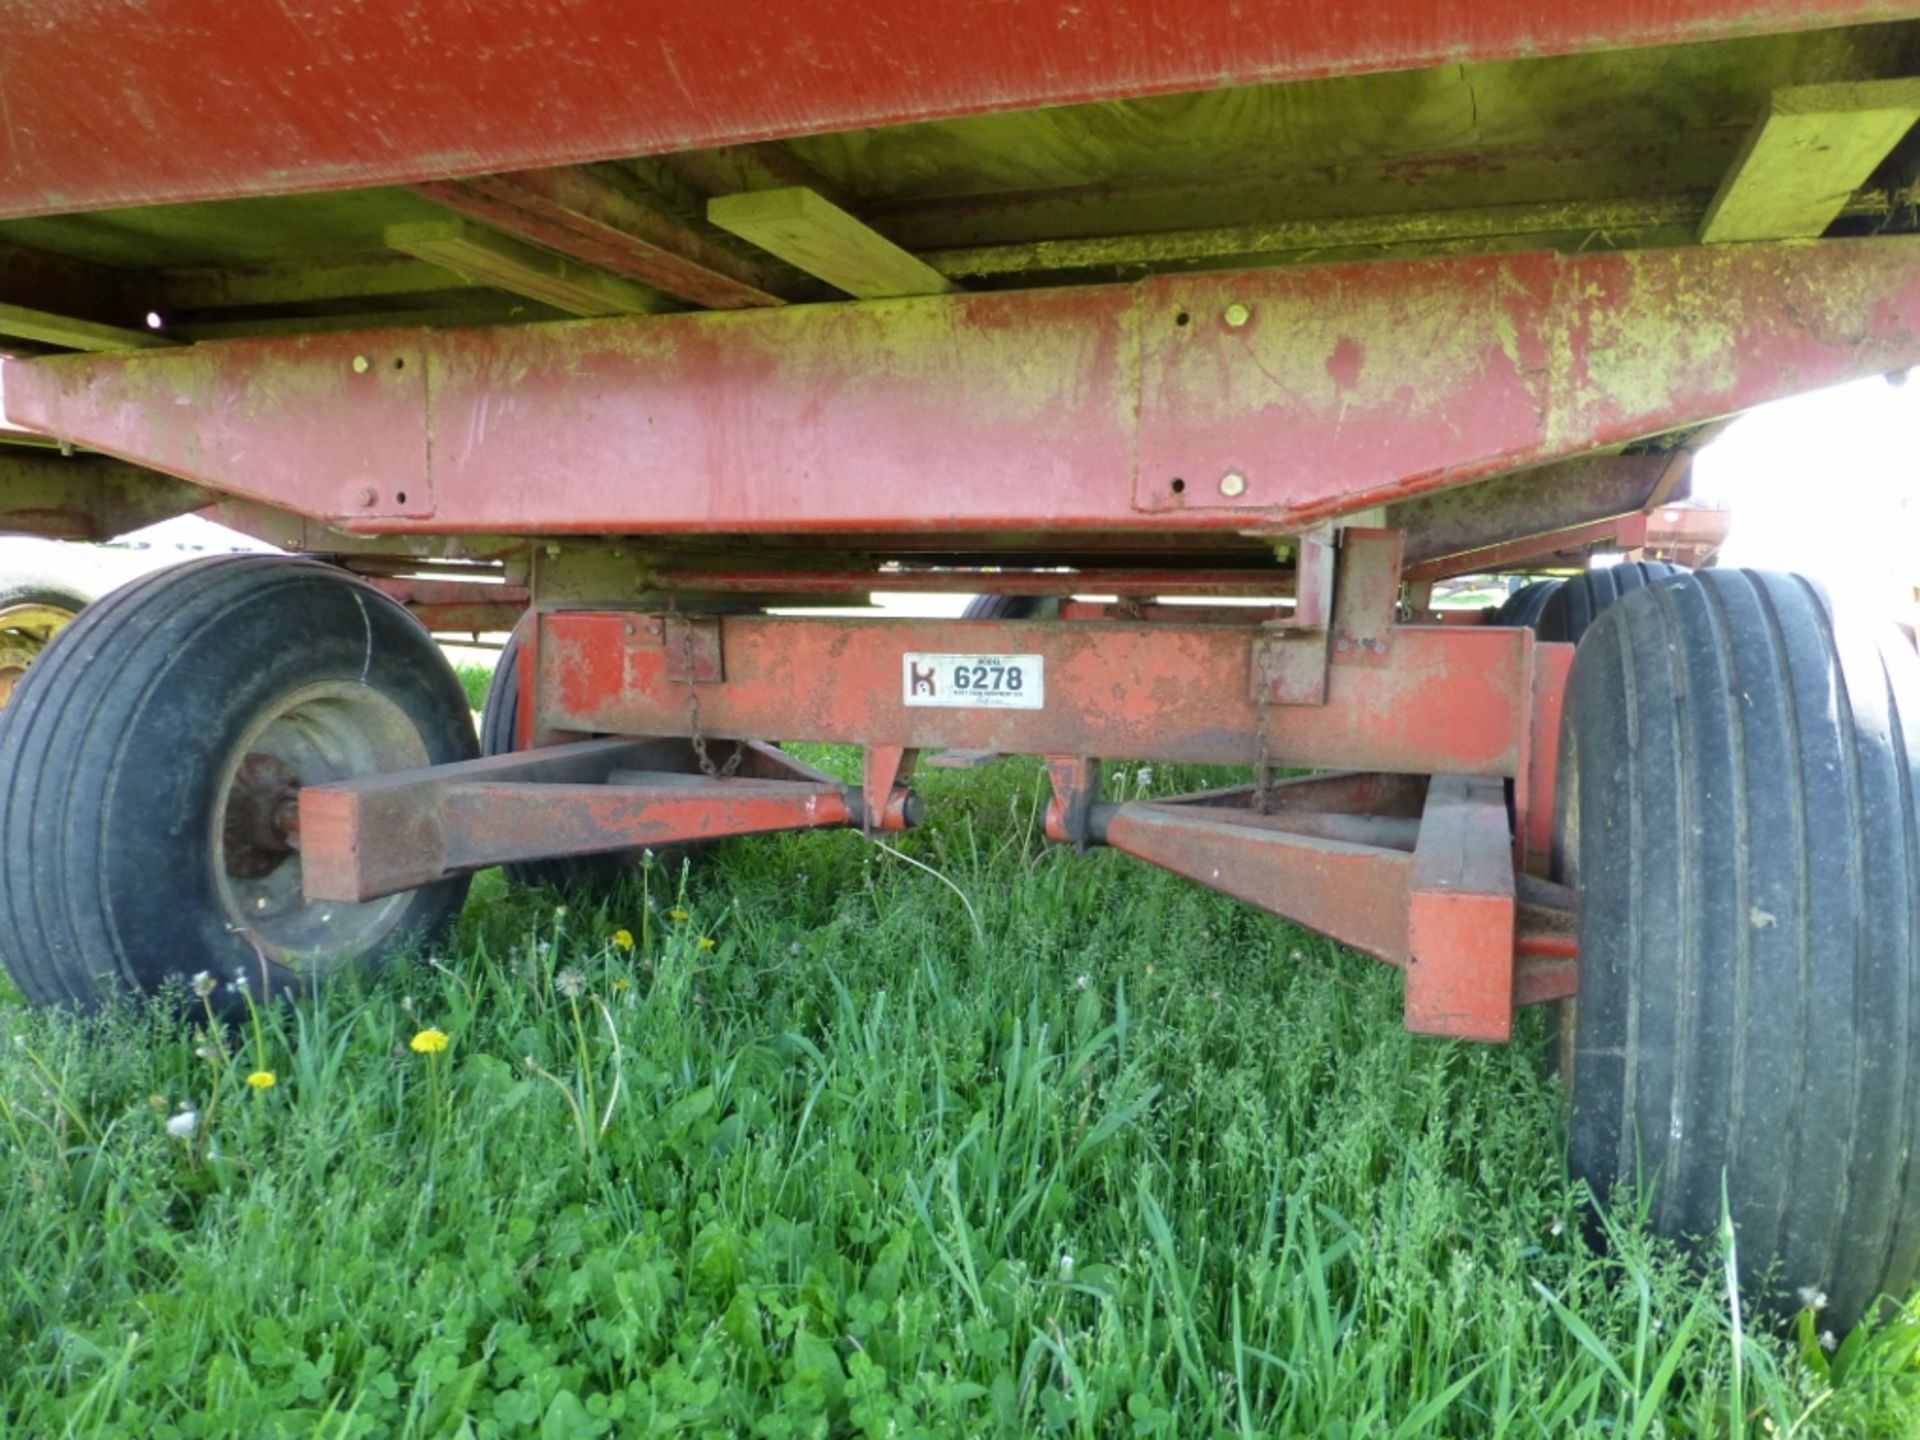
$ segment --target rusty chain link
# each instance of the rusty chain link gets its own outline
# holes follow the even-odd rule
[[[686,695],[686,710],[692,747],[701,772],[711,779],[731,778],[739,770],[746,748],[737,744],[725,763],[717,766],[710,757],[706,739],[701,730],[700,708],[696,683],[692,624],[690,620],[670,614],[665,620],[670,626],[677,618],[682,625],[681,648]]]

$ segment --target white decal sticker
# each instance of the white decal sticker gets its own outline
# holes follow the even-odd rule
[[[1018,709],[1041,709],[1044,705],[1044,657],[1040,655],[978,655],[910,653],[903,656],[903,703],[912,706]]]

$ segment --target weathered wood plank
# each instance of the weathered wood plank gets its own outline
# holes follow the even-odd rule
[[[875,299],[954,292],[960,288],[940,273],[809,188],[793,187],[721,196],[709,202],[708,217],[713,224],[756,245],[801,270],[859,299]]]
[[[76,350],[94,352],[120,352],[172,346],[173,340],[157,333],[104,324],[8,303],[0,303],[0,335]]]
[[[1815,237],[1822,233],[1920,116],[1920,77],[1790,87],[1774,91],[1765,113],[1750,132],[1702,222],[1699,237],[1703,243]]]
[[[530,298],[578,316],[654,313],[671,307],[657,291],[464,221],[456,219],[389,226],[384,239],[390,248],[437,264],[479,283]]]
[[[235,268],[183,267],[155,272],[147,281],[152,306],[169,319],[176,313],[233,308],[291,305],[433,293],[460,289],[468,282],[439,265],[406,255],[378,253],[337,258]]]
[[[728,251],[601,171],[578,167],[565,167],[414,185],[414,193],[482,223],[581,262],[703,306],[714,308],[750,308],[785,304],[758,267]]]

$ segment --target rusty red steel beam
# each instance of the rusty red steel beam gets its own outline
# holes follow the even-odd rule
[[[716,622],[722,679],[692,685],[670,678],[671,646],[645,617],[615,612],[542,612],[522,691],[536,706],[528,722],[536,732],[687,735],[689,688],[697,695],[702,729],[713,736],[1213,763],[1252,763],[1263,716],[1250,694],[1255,636],[1246,626],[726,616]],[[1330,667],[1325,706],[1267,705],[1264,720],[1273,764],[1421,773],[1515,774],[1528,750],[1532,635],[1521,630],[1409,626],[1386,631],[1378,648],[1337,655]],[[1025,709],[960,708],[908,703],[904,678],[908,655],[1036,656],[1044,673],[1042,705]]]
[[[1221,803],[1247,797],[1241,792],[1095,806],[1091,829],[1096,840],[1346,943],[1406,972],[1405,1023],[1415,1033],[1488,1041],[1508,1040],[1515,1006],[1565,998],[1575,987],[1577,957],[1571,891],[1515,876],[1504,791],[1497,778],[1448,775],[1428,782],[1417,821],[1381,814],[1297,810],[1268,815]],[[1328,792],[1360,804],[1364,777],[1342,776]],[[1408,793],[1384,788],[1378,798],[1400,809]],[[1388,787],[1409,777],[1380,777]],[[1403,826],[1416,832],[1403,843]]]
[[[1095,828],[1106,845],[1305,926],[1392,964],[1404,963],[1412,854],[1296,833],[1260,829],[1214,815],[1151,802],[1127,802],[1098,817]]]
[[[1516,906],[1514,864],[1504,788],[1499,779],[1440,775],[1431,782],[1419,827],[1410,879],[1407,921],[1405,1017],[1409,1031],[1486,1041],[1506,1041],[1512,1033]]]
[[[209,0],[152,0],[141,7],[12,0],[4,7],[9,44],[0,78],[13,120],[0,181],[0,217],[398,183],[1007,110],[1352,73],[1694,41],[1912,17],[1915,6],[1892,0],[1590,0],[1495,0],[1469,7],[1438,0],[1355,6],[1148,0],[950,0],[934,24],[907,24],[886,0],[818,0],[770,8],[759,0],[636,7],[623,0],[575,0],[561,25],[542,0],[441,4],[424,23],[400,23],[388,9],[302,0],[256,12]]]
[[[1634,550],[1648,543],[1648,516],[1636,512],[1543,534],[1537,534],[1442,559],[1411,564],[1406,569],[1406,578],[1413,583],[1552,562],[1567,563],[1566,558],[1597,547]]]
[[[1163,596],[1219,597],[1224,596],[1272,597],[1290,595],[1293,583],[1292,570],[1275,568],[1143,569],[1040,569],[840,570],[677,566],[650,572],[642,582],[647,590],[663,593],[776,594],[830,598],[881,592],[923,594],[982,593],[1046,596],[1102,594],[1144,598]]]
[[[1920,236],[1564,256],[1541,253],[1157,276],[1131,284],[439,332],[418,330],[237,340],[140,355],[4,361],[8,419],[230,493],[366,532],[927,535],[934,532],[1290,533],[1350,512],[1630,440],[1825,384],[1920,363]]]
[[[502,633],[512,631],[526,612],[530,600],[526,586],[425,579],[410,577],[368,576],[369,583],[403,605],[430,631],[452,633]]]
[[[841,783],[798,767],[783,766],[776,752],[758,751],[761,774],[718,780],[699,774],[626,768],[659,747],[613,739],[302,788],[297,829],[307,898],[358,903],[492,865],[746,835],[857,824],[862,810]]]
[[[1587,456],[1464,485],[1395,506],[1387,520],[1405,533],[1409,574],[1417,567],[1422,577],[1462,573],[1446,562],[1507,542],[1612,520],[1642,510],[1674,461],[1669,453]]]

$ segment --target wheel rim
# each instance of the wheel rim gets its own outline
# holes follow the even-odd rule
[[[391,698],[353,682],[326,682],[289,693],[257,720],[230,751],[218,793],[223,797],[212,824],[217,889],[232,923],[264,957],[295,968],[324,969],[375,947],[401,923],[412,897],[405,893],[362,903],[306,901],[299,853],[298,794],[301,787],[425,766],[431,760],[418,728]]]
[[[75,618],[76,612],[59,606],[37,603],[0,608],[0,708],[4,708],[27,668],[56,633]]]

